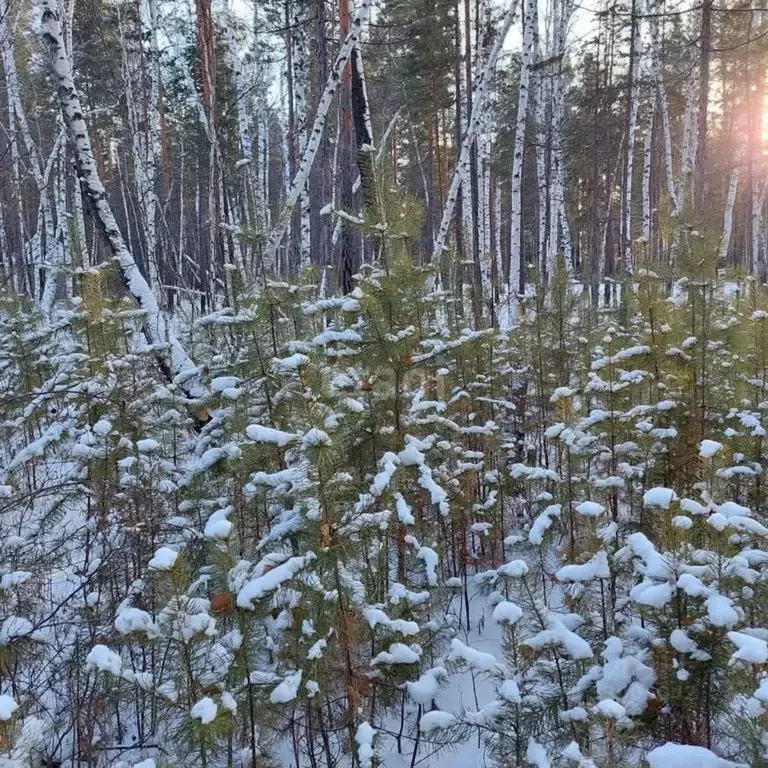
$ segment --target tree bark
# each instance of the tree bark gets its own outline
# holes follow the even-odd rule
[[[632,192],[634,167],[635,135],[637,116],[637,98],[636,89],[638,53],[637,49],[639,21],[637,14],[636,0],[632,0],[631,12],[630,41],[626,117],[626,140],[622,204],[622,246],[624,269],[627,275],[633,274],[634,270],[632,246]]]
[[[530,86],[531,63],[534,47],[534,29],[536,0],[526,0],[523,21],[523,36],[517,107],[515,136],[511,182],[511,226],[509,280],[504,292],[503,303],[511,304],[516,294],[522,290],[522,280],[524,265],[524,258],[522,236],[522,184],[524,163],[525,137]],[[502,307],[500,311],[500,322],[511,323],[513,311],[510,305],[506,310]]]
[[[386,223],[383,218],[376,181],[374,157],[375,152],[370,111],[364,72],[362,54],[358,46],[354,46],[351,56],[351,85],[352,111],[357,149],[356,156],[363,201],[363,208],[367,225],[380,233],[384,230]],[[375,257],[380,255],[380,248],[383,241],[381,237],[373,237]]]
[[[42,34],[50,50],[60,106],[73,146],[79,176],[92,206],[96,224],[105,238],[121,273],[126,289],[145,313],[144,332],[150,344],[170,348],[170,362],[166,361],[158,348],[158,363],[170,381],[176,379],[186,394],[193,399],[205,395],[205,389],[196,381],[198,369],[170,328],[153,292],[139,269],[121,234],[106,196],[106,192],[99,176],[80,98],[74,82],[70,61],[65,49],[57,0],[40,0]]]
[[[695,164],[696,172],[696,181],[691,193],[692,204],[694,209],[698,198],[706,200],[707,146],[708,112],[710,78],[711,42],[711,18],[713,4],[712,0],[703,0],[702,7],[701,37],[700,44],[700,76],[698,100],[697,156]]]
[[[460,155],[453,173],[447,199],[444,205],[440,228],[434,242],[432,257],[432,261],[436,260],[443,251],[447,249],[446,241],[458,194],[461,183],[461,167],[468,162],[470,148],[474,141],[481,114],[484,108],[491,75],[506,35],[513,23],[517,7],[517,0],[512,0],[497,30],[497,36],[482,70],[479,75],[476,84],[472,111],[462,143]]]
[[[309,139],[302,155],[298,170],[292,182],[282,211],[271,233],[264,252],[264,265],[267,270],[274,264],[277,251],[284,236],[292,215],[310,172],[318,151],[330,105],[338,88],[342,72],[350,58],[351,53],[361,34],[365,18],[373,0],[361,0],[350,25],[350,31],[343,42],[329,76],[322,96],[319,102]]]
[[[741,172],[742,158],[743,153],[741,150],[737,155],[730,177],[723,223],[723,231],[720,242],[718,252],[718,256],[719,266],[725,266],[727,262],[733,226],[733,215],[738,189]]]

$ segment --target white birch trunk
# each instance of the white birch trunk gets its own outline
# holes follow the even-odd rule
[[[698,68],[694,68],[685,85],[685,107],[683,129],[683,141],[681,151],[681,173],[677,188],[678,209],[681,214],[685,207],[686,196],[690,193],[688,188],[689,182],[695,171],[695,160],[697,152],[698,98]]]
[[[524,162],[525,137],[530,87],[531,64],[534,48],[534,26],[536,15],[536,0],[526,0],[523,22],[523,36],[520,75],[518,89],[518,97],[511,183],[511,238],[509,276],[509,284],[505,292],[509,302],[520,291],[520,273],[523,263],[522,222],[522,178]]]
[[[261,159],[260,174],[261,183],[260,196],[262,203],[262,210],[261,208],[262,219],[261,223],[265,230],[269,229],[272,224],[272,220],[270,202],[270,195],[271,191],[269,173],[270,142],[269,129],[269,120],[267,114],[262,114],[261,119],[261,128],[260,132],[261,140],[260,155]]]
[[[253,164],[253,142],[250,129],[251,121],[249,110],[250,99],[246,88],[242,65],[235,37],[231,11],[228,0],[224,0],[224,18],[226,30],[229,63],[232,73],[235,90],[237,119],[241,153],[245,166],[244,171],[245,223],[250,225],[249,202],[256,186],[255,180],[257,172]],[[239,228],[235,222],[234,205],[230,207],[228,224],[232,230],[230,234],[235,252],[235,262],[244,275],[248,272],[242,253],[242,248],[239,238]]]
[[[632,211],[635,139],[637,125],[638,103],[638,75],[641,56],[640,46],[641,32],[641,19],[637,18],[634,25],[634,38],[632,42],[634,50],[634,58],[632,69],[629,73],[631,92],[627,129],[626,154],[627,152],[623,190],[622,206],[623,260],[626,274],[630,275],[634,273],[632,227]],[[642,2],[639,10],[642,14]]]
[[[561,194],[558,201],[560,212],[560,227],[562,242],[562,251],[565,271],[569,276],[573,276],[573,253],[571,233],[566,214],[564,196]],[[562,177],[563,169],[562,162],[558,171]],[[561,179],[560,189],[562,190],[564,186]]]
[[[751,204],[751,275],[762,277],[762,265],[763,261],[761,249],[762,238],[761,233],[762,207],[762,183],[755,183],[753,186]]]
[[[44,171],[41,183],[42,194],[40,200],[39,217],[44,219],[46,238],[46,253],[52,254],[54,262],[45,264],[45,280],[40,302],[42,312],[44,316],[50,318],[53,312],[61,269],[64,261],[63,252],[58,246],[47,190],[54,165],[60,154],[60,147],[64,144],[65,134],[62,126],[58,134]],[[59,220],[66,219],[64,214]]]
[[[160,53],[157,34],[157,21],[156,0],[144,0],[140,7],[140,11],[143,15],[142,24],[146,36],[149,42],[147,99],[147,129],[145,133],[143,152],[147,169],[146,178],[147,191],[146,208],[146,217],[148,226],[147,241],[148,258],[154,269],[158,290],[162,283],[159,266],[157,223],[159,208],[157,189],[157,171],[160,160],[161,127],[160,122],[160,90],[161,86],[160,65]],[[157,295],[162,296],[163,292],[159,290]]]
[[[459,224],[461,228],[463,248],[462,258],[469,262],[474,262],[474,240],[470,169],[471,171],[471,153],[468,153],[464,161],[457,164],[461,175],[460,184],[460,189],[464,190],[461,212],[461,220]],[[462,47],[460,66],[459,65],[461,89],[465,99],[461,111],[459,125],[460,133],[462,137],[466,136],[470,118],[468,106],[468,95],[472,87],[472,81],[468,82],[468,77],[466,63],[469,45],[467,40]],[[460,15],[459,23],[463,34],[471,21],[466,20],[466,3],[459,2],[458,11]],[[467,298],[464,296],[464,304],[467,305]]]
[[[493,249],[491,223],[491,175],[492,121],[489,113],[486,109],[484,116],[485,131],[483,135],[482,160],[482,203],[483,217],[482,237],[483,247],[481,263],[482,283],[484,302],[484,313],[493,305],[492,264],[492,253]],[[483,51],[483,60],[485,57],[489,40],[489,32],[492,28],[491,7],[489,0],[484,0],[483,14],[485,32],[483,39],[485,47]]]
[[[35,182],[39,197],[38,224],[36,232],[32,239],[31,258],[35,267],[35,274],[42,270],[44,281],[37,279],[35,286],[30,286],[33,296],[37,296],[41,303],[41,308],[45,316],[49,316],[53,308],[58,271],[53,265],[56,259],[53,214],[48,190],[44,178],[44,172],[41,154],[32,136],[23,106],[14,53],[14,43],[9,26],[9,14],[6,0],[0,0],[0,48],[6,80],[6,85],[9,108],[9,118],[13,117],[19,128],[26,150],[26,159]],[[14,129],[10,133],[12,159],[14,163],[13,177],[20,180],[18,147]],[[45,283],[41,294],[36,295],[41,282]],[[22,201],[20,197],[18,201],[21,216]],[[41,248],[43,236],[45,237],[45,249]]]
[[[548,201],[549,190],[547,161],[546,106],[548,88],[542,73],[539,73],[536,79],[535,101],[536,145],[536,164],[538,219],[538,268],[543,273],[548,265],[548,255],[549,249],[547,241]]]
[[[309,54],[306,33],[307,7],[304,0],[295,1],[293,33],[291,37],[294,48],[293,55],[293,85],[295,130],[298,136],[298,148],[300,157],[304,153],[308,140],[308,108],[307,91]],[[300,268],[305,269],[311,266],[311,245],[310,200],[308,182],[305,183],[300,196],[300,240],[299,244]]]
[[[496,298],[501,305],[503,302],[503,293],[506,289],[506,284],[504,280],[502,250],[502,227],[501,184],[497,182],[494,189],[493,199],[494,249],[494,259],[496,274]]]
[[[155,39],[154,44],[150,43],[148,60],[141,42],[121,22],[120,35],[123,57],[123,79],[132,140],[131,144],[141,229],[144,235],[145,251],[151,285],[156,286],[158,298],[163,297],[160,289],[161,279],[157,257],[157,202],[156,181],[159,150],[159,70],[153,0],[144,0],[139,7],[139,25],[141,30],[150,40]]]
[[[74,81],[70,62],[65,50],[59,10],[56,0],[40,0],[41,26],[43,37],[50,48],[60,105],[73,145],[80,178],[92,204],[96,221],[103,233],[122,275],[126,288],[145,313],[144,329],[149,342],[160,347],[170,347],[170,365],[164,364],[170,376],[178,379],[183,389],[190,397],[197,398],[205,394],[204,388],[195,381],[198,370],[170,328],[149,285],[141,273],[121,234],[106,196],[106,192],[99,177],[81,102]]]
[[[12,266],[10,262],[5,224],[5,218],[2,205],[0,205],[0,265],[2,268],[2,275],[5,280],[10,282],[13,278]]]
[[[642,238],[645,243],[650,242],[652,219],[652,212],[650,206],[650,177],[652,164],[653,136],[658,129],[657,108],[661,110],[661,121],[667,189],[673,217],[679,216],[672,161],[672,150],[669,119],[669,112],[661,65],[661,49],[659,16],[652,16],[649,22],[650,72],[651,89],[648,98],[648,108],[650,116],[646,124],[644,144],[643,187],[643,225]],[[649,2],[649,10],[655,10],[657,6]]]
[[[492,304],[491,255],[491,244],[490,175],[490,141],[489,130],[487,126],[485,132],[481,135],[478,147],[478,183],[479,205],[479,258],[481,278],[481,286],[483,298],[483,315],[487,313]]]
[[[654,127],[655,114],[654,101],[649,106],[649,113],[644,131],[643,144],[643,166],[642,189],[642,230],[641,241],[646,244],[650,243],[652,218],[650,192],[651,192],[650,186],[652,163],[653,131]]]
[[[72,187],[73,196],[74,221],[76,230],[76,238],[79,260],[78,266],[85,270],[90,269],[91,265],[90,253],[88,247],[83,207],[82,190],[76,171],[75,173]],[[76,0],[68,0],[66,7],[66,13],[63,18],[65,43],[65,50],[73,51],[73,23]]]
[[[463,247],[463,258],[470,262],[474,261],[473,213],[471,196],[469,192],[471,189],[471,181],[470,172],[471,168],[470,155],[469,152],[464,161],[459,164],[458,168],[460,175],[460,188],[466,191],[462,203],[461,220]],[[461,119],[462,135],[466,135],[467,126],[466,111],[463,109]]]
[[[9,146],[11,161],[11,185],[15,202],[15,211],[18,229],[19,245],[24,244],[26,229],[25,225],[21,189],[20,166],[20,155],[17,136],[15,112],[9,102],[8,117],[8,124]],[[16,283],[15,288],[17,293],[22,294],[26,291],[34,297],[34,286],[29,284],[29,270],[27,262],[29,257],[26,252],[26,248],[22,248],[22,252],[15,255],[15,271]],[[5,72],[7,93],[10,91],[8,71],[6,68]]]
[[[461,168],[469,162],[470,151],[484,109],[492,72],[507,33],[513,23],[517,7],[517,0],[512,0],[496,32],[497,36],[475,85],[472,110],[456,167],[452,175],[451,183],[443,211],[440,227],[433,247],[432,262],[447,248],[446,242],[458,194],[462,182]]]
[[[331,188],[331,210],[337,210],[337,180],[339,172],[338,168],[339,164],[339,140],[341,121],[341,110],[337,110],[336,139],[334,142],[334,151],[332,161],[332,172],[333,176]],[[335,248],[339,240],[341,233],[342,220],[337,217],[332,235],[331,241],[334,248]]]
[[[553,76],[552,93],[552,110],[550,135],[551,149],[551,162],[548,251],[548,268],[547,273],[550,279],[554,272],[556,256],[562,253],[565,269],[570,276],[573,270],[570,232],[565,214],[564,191],[564,146],[563,128],[565,103],[564,98],[565,83],[562,68],[562,62],[565,55],[566,34],[573,8],[569,0],[555,3],[556,12],[553,24],[553,54],[558,57],[557,74]]]
[[[736,162],[731,173],[724,215],[723,226],[723,231],[720,242],[718,252],[718,258],[721,263],[726,263],[729,251],[733,225],[733,214],[737,195],[741,172],[742,160],[742,152],[739,152],[736,158]]]
[[[179,185],[178,198],[179,214],[178,237],[178,247],[176,251],[176,262],[175,266],[177,285],[180,287],[184,285],[184,258],[186,251],[186,232],[185,227],[186,223],[185,208],[184,202],[185,198],[185,168],[186,160],[183,141],[183,138],[180,149]],[[180,290],[177,290],[175,296],[175,307],[180,308],[182,294]],[[196,197],[198,192],[199,188],[195,187]]]
[[[76,173],[75,175],[73,189],[73,198],[74,220],[76,231],[76,238],[79,260],[79,266],[84,270],[90,269],[91,265],[90,255],[87,241],[82,194],[82,190]]]
[[[289,188],[284,207],[270,235],[264,251],[264,265],[268,269],[275,265],[277,253],[301,194],[307,182],[320,142],[331,103],[340,83],[341,75],[350,57],[352,50],[359,39],[364,26],[364,22],[373,0],[361,0],[350,23],[350,31],[340,49],[320,100],[314,122],[296,174]]]
[[[375,148],[373,144],[373,132],[367,88],[361,48],[358,41],[353,48],[355,54],[353,58],[353,64],[355,68],[355,75],[360,79],[363,95],[363,120],[366,134],[370,141],[365,151],[373,152]]]
[[[248,102],[244,80],[242,64],[238,50],[233,27],[231,11],[227,4],[225,8],[224,19],[226,27],[226,35],[227,39],[229,64],[232,72],[233,82],[235,89],[237,122],[240,142],[240,146],[243,158],[251,162],[253,154],[252,141],[250,130],[250,117],[248,113]]]
[[[658,97],[661,109],[664,144],[666,178],[668,194],[672,208],[672,215],[677,218],[681,214],[674,176],[672,147],[670,125],[668,101],[663,80],[660,74],[658,86]]]

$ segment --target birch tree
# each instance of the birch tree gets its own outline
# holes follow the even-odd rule
[[[536,0],[526,0],[523,21],[523,36],[520,75],[518,86],[518,97],[511,184],[511,222],[510,259],[508,288],[505,289],[505,301],[509,302],[521,287],[521,272],[524,262],[522,235],[522,183],[525,147],[525,136],[528,111],[532,59],[534,52],[534,26],[536,19]]]
[[[634,271],[632,240],[632,197],[635,145],[635,137],[638,108],[638,90],[637,85],[639,66],[639,57],[640,19],[638,15],[638,9],[637,0],[632,0],[630,38],[626,118],[626,135],[622,206],[622,246],[624,270],[627,275],[632,275]],[[639,12],[642,13],[642,4]]]
[[[42,35],[50,51],[59,104],[69,133],[80,180],[92,206],[95,222],[106,240],[121,274],[126,289],[145,313],[143,326],[148,342],[158,347],[158,360],[169,379],[177,380],[189,397],[199,398],[206,392],[196,380],[197,368],[168,324],[155,295],[139,269],[133,256],[128,249],[116,221],[98,173],[81,100],[74,81],[70,60],[65,48],[59,7],[54,0],[41,0],[40,5]],[[166,347],[170,352],[168,362],[163,355]]]
[[[458,161],[451,177],[451,182],[442,214],[441,223],[433,246],[432,259],[434,262],[447,247],[446,242],[461,183],[461,169],[468,161],[470,149],[474,141],[490,85],[491,75],[505,38],[513,23],[517,8],[517,0],[512,0],[505,13],[496,31],[496,37],[478,77],[475,89],[472,110],[462,143]]]
[[[292,42],[293,46],[293,85],[294,107],[294,127],[298,140],[298,152],[301,157],[306,149],[308,138],[308,127],[309,107],[307,89],[309,74],[309,55],[306,25],[309,19],[306,0],[300,0],[294,3]],[[308,267],[311,262],[311,221],[309,189],[308,179],[300,196],[300,220],[299,253],[301,269]]]
[[[552,76],[551,95],[551,109],[549,129],[550,155],[551,166],[548,183],[549,201],[548,208],[547,261],[546,276],[551,277],[554,273],[557,255],[562,255],[565,269],[571,275],[573,267],[572,260],[570,232],[565,210],[564,147],[563,125],[565,114],[565,82],[563,64],[566,53],[566,38],[573,7],[571,0],[556,0],[553,4],[551,57],[554,61],[555,69]]]
[[[145,258],[148,266],[150,284],[154,286],[155,294],[162,303],[163,292],[158,255],[157,217],[158,211],[157,182],[157,168],[159,156],[160,134],[159,100],[160,90],[159,54],[157,40],[155,0],[144,0],[138,7],[139,18],[131,31],[129,22],[123,22],[120,36],[123,53],[124,80],[127,108],[131,134],[131,143],[141,226],[144,237]]]
[[[52,310],[59,274],[58,257],[60,253],[55,247],[54,219],[41,151],[33,138],[22,101],[21,92],[14,52],[14,41],[9,27],[10,21],[9,10],[5,0],[0,0],[0,52],[2,56],[9,107],[9,138],[13,164],[13,177],[15,184],[20,185],[19,153],[15,127],[17,124],[25,147],[27,160],[38,192],[38,224],[29,244],[30,265],[36,274],[34,293],[40,301],[43,311],[48,316]],[[23,233],[23,214],[19,207],[19,222]],[[22,205],[21,187],[18,186],[18,206]],[[27,274],[27,270],[22,270],[22,274]],[[52,155],[58,150],[55,146]]]
[[[330,73],[317,109],[310,135],[300,160],[298,169],[290,185],[283,209],[271,233],[265,248],[263,259],[265,270],[274,265],[278,249],[283,239],[312,167],[321,139],[330,106],[334,96],[337,91],[342,73],[361,34],[372,0],[361,0],[351,21],[349,33],[342,44]]]
[[[726,264],[730,248],[731,238],[733,229],[734,211],[735,204],[738,191],[742,168],[743,150],[738,152],[730,176],[723,220],[723,229],[718,250],[718,259],[720,264]]]

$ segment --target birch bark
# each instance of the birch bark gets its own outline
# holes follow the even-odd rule
[[[632,10],[630,40],[630,53],[628,79],[626,145],[623,186],[621,227],[624,270],[627,275],[632,275],[634,271],[632,239],[632,209],[635,141],[638,107],[638,90],[637,86],[639,63],[640,20],[638,16],[636,0],[632,1]],[[640,9],[642,13],[642,4]]]
[[[290,186],[284,206],[271,233],[264,251],[264,264],[267,269],[274,265],[278,249],[290,222],[291,217],[306,183],[319,147],[331,102],[339,86],[341,75],[361,34],[367,14],[373,0],[360,0],[350,27],[350,31],[342,44],[320,100],[309,138],[301,158],[297,172]]]
[[[9,23],[10,19],[6,0],[0,0],[0,53],[3,63],[9,107],[9,118],[18,126],[26,151],[26,156],[38,193],[38,226],[30,244],[30,266],[37,278],[34,285],[30,285],[31,293],[39,299],[43,313],[48,316],[52,310],[59,270],[55,262],[56,256],[53,214],[48,190],[44,180],[44,167],[41,153],[32,136],[23,105],[14,52],[14,42]],[[12,179],[20,184],[19,152],[15,129],[11,124],[9,133],[13,166]],[[21,191],[20,185],[18,199],[20,222],[23,222]]]
[[[70,61],[65,50],[59,9],[56,0],[40,0],[42,34],[50,50],[60,107],[72,142],[79,176],[92,205],[96,223],[102,232],[117,264],[127,290],[145,313],[144,332],[149,342],[160,348],[170,347],[170,363],[159,357],[159,362],[169,379],[176,379],[189,398],[199,398],[206,393],[197,380],[197,368],[169,326],[156,298],[126,245],[115,219],[98,172],[80,98],[74,82]]]
[[[507,291],[510,296],[520,291],[521,275],[524,259],[522,237],[522,177],[524,161],[525,137],[530,87],[531,64],[534,48],[534,29],[536,0],[526,0],[523,21],[523,37],[520,74],[518,89],[518,98],[511,184],[511,234],[509,278]]]
[[[474,93],[472,111],[462,143],[459,159],[453,173],[447,198],[444,205],[440,227],[434,243],[432,258],[433,262],[447,248],[446,241],[462,180],[461,168],[469,162],[470,152],[485,104],[491,75],[505,38],[515,18],[517,7],[517,0],[512,0],[506,11],[497,31],[497,35],[483,68],[478,77]]]
[[[723,226],[723,232],[720,241],[718,252],[718,259],[721,265],[726,264],[730,247],[730,243],[733,227],[733,215],[739,184],[741,174],[743,155],[743,151],[740,151],[737,155],[734,166],[731,172],[724,215]]]

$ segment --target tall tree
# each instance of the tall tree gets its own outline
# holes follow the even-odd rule
[[[515,294],[521,290],[524,274],[523,270],[524,260],[522,231],[522,192],[526,126],[528,118],[528,107],[532,59],[534,52],[534,24],[536,19],[535,0],[526,0],[523,18],[523,37],[518,95],[511,184],[511,228],[509,278],[508,295],[504,298],[508,302],[512,301]]]
[[[50,51],[59,104],[71,139],[79,177],[92,206],[96,223],[105,239],[119,268],[126,289],[145,313],[144,330],[149,342],[159,347],[158,360],[168,379],[179,379],[180,386],[190,397],[197,398],[204,394],[204,389],[195,380],[197,368],[171,329],[154,293],[141,273],[132,254],[128,249],[115,219],[98,172],[85,118],[85,112],[74,81],[70,60],[65,48],[59,8],[53,0],[41,0],[41,31]],[[167,346],[170,350],[169,361],[165,360],[162,349]]]

